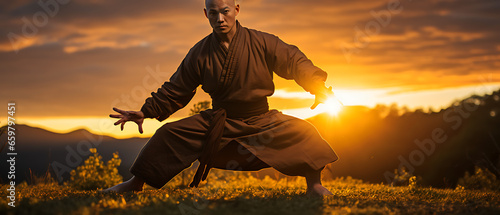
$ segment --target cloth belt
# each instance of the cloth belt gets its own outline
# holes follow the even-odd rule
[[[228,118],[247,118],[265,113],[269,111],[269,105],[268,107],[267,97],[262,98],[251,102],[225,102],[213,101],[213,109],[216,110],[222,108],[226,110]]]

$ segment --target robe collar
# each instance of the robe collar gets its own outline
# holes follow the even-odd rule
[[[224,45],[222,40],[218,34],[214,31],[212,33],[214,36],[215,40],[219,47],[223,52],[225,54],[227,54],[232,45],[240,32],[240,31],[242,27],[238,20],[237,19],[235,25],[236,29],[236,32],[232,39],[231,40],[230,44],[229,44],[228,48]]]

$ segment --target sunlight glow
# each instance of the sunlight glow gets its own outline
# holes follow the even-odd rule
[[[342,109],[343,106],[342,105],[337,98],[333,97],[331,97],[327,99],[328,100],[324,103],[325,109],[326,107],[326,112],[333,116],[337,116]]]

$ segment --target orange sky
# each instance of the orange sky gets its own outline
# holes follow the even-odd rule
[[[296,45],[317,65],[329,73],[327,85],[331,85],[344,104],[373,106],[377,103],[406,105],[411,108],[430,107],[437,109],[472,94],[484,94],[500,88],[500,40],[500,2],[484,0],[474,1],[394,0],[336,1],[278,0],[272,1],[242,0],[239,20],[243,26],[275,34],[288,43]],[[75,0],[63,5],[40,6],[36,1],[21,0],[0,3],[0,64],[2,79],[0,87],[0,104],[16,101],[19,121],[62,131],[82,126],[98,132],[100,123],[104,125],[113,106],[129,109],[139,109],[146,97],[170,77],[189,49],[212,30],[203,14],[203,0],[172,1],[168,0],[143,2],[108,0]],[[312,103],[313,97],[301,89],[296,83],[275,77],[277,93],[269,100],[272,107],[303,118],[316,114],[307,109]],[[186,116],[190,108],[185,108],[172,116],[172,120]],[[0,116],[0,125],[5,123],[6,105],[2,105]],[[199,93],[188,106],[195,102],[208,99],[207,95]],[[152,133],[160,123],[147,122]],[[118,132],[117,128],[109,128],[106,133]]]

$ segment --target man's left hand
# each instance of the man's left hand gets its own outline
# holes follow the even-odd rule
[[[331,86],[327,88],[322,92],[319,92],[315,94],[315,101],[313,105],[312,104],[311,109],[315,109],[320,103],[325,103],[329,96],[333,95],[332,87]]]

